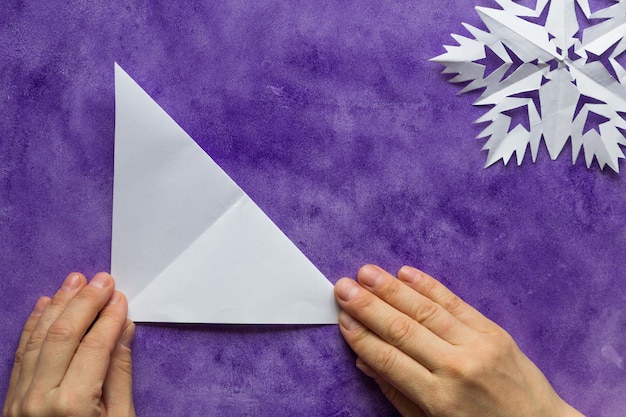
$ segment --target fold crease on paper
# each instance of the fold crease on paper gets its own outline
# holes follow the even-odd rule
[[[129,298],[129,317],[135,321],[156,322],[269,324],[336,324],[338,308],[334,300],[332,285],[310,261],[243,191],[121,67],[115,64],[116,115],[113,217],[111,270],[119,289]]]

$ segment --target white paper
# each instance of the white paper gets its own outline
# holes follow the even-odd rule
[[[588,168],[595,157],[601,169],[608,165],[614,172],[619,170],[618,160],[625,157],[620,146],[626,146],[626,136],[617,128],[626,128],[626,71],[616,59],[626,52],[626,1],[616,0],[614,5],[592,12],[588,0],[538,0],[534,10],[508,0],[497,0],[502,9],[476,7],[477,12],[486,26],[486,31],[464,24],[472,37],[453,35],[459,46],[444,46],[447,52],[431,60],[445,65],[444,73],[457,74],[450,82],[470,82],[461,92],[485,88],[475,104],[494,106],[476,121],[491,123],[478,137],[488,139],[483,149],[488,151],[486,167],[502,159],[506,165],[515,152],[518,165],[522,163],[526,149],[530,147],[532,161],[536,161],[539,146],[542,139],[552,160],[556,159],[570,138],[574,164],[582,148]],[[492,51],[505,63],[485,77],[485,66],[476,62],[486,57],[486,47]],[[512,127],[512,118],[503,113],[525,105],[530,125],[528,130],[520,124]],[[587,121],[594,114],[609,119],[591,129],[584,129]],[[579,7],[590,26],[581,31],[575,7]],[[518,96],[538,91],[540,106],[532,98]],[[533,23],[524,19],[545,16],[545,24],[538,19]]]
[[[336,323],[338,310],[334,298],[332,285],[241,189],[120,66],[115,64],[116,115],[112,250],[111,269],[118,288],[125,293],[129,301],[129,316],[132,320],[147,322],[286,324],[315,324]]]

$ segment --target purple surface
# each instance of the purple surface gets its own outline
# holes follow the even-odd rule
[[[557,161],[551,161],[543,147],[534,166],[527,155],[522,167],[498,165],[483,171],[482,142],[474,139],[481,127],[471,124],[483,111],[470,105],[477,96],[461,95],[428,59],[444,52],[442,45],[453,42],[448,33],[462,33],[461,21],[477,22],[472,1],[345,1],[110,2],[26,2],[7,0],[0,7],[0,245],[0,380],[7,381],[21,327],[39,294],[52,294],[67,273],[75,269],[90,275],[109,266],[112,198],[114,110],[113,62],[117,61],[234,178],[331,281],[354,275],[361,264],[372,261],[392,270],[409,263],[430,272],[511,332],[526,352],[541,367],[562,396],[590,416],[622,417],[626,409],[626,370],[618,365],[626,353],[626,191],[623,176],[584,167],[582,158],[572,167],[567,148]],[[374,385],[353,368],[354,358],[334,326],[304,327],[140,325],[135,340],[135,397],[140,416],[262,415],[275,416],[386,416],[395,414]]]

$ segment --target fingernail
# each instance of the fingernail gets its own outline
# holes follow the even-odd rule
[[[89,284],[96,287],[100,288],[104,288],[110,284],[111,280],[110,276],[104,273],[100,273],[95,276],[92,279]]]
[[[399,278],[400,278],[405,282],[410,284],[418,282],[422,277],[421,273],[417,269],[407,266],[403,266],[400,270],[398,274]]]
[[[48,304],[48,298],[44,297],[40,297],[36,303],[32,312],[33,315],[41,315],[47,306]]]
[[[367,372],[367,368],[365,367],[366,366],[357,362],[356,365],[357,369],[363,373],[364,374],[368,376],[369,376]]]
[[[108,305],[113,305],[117,303],[121,300],[121,295],[119,292],[115,291],[112,295],[107,304]]]
[[[340,325],[346,329],[346,330],[351,331],[359,327],[359,323],[355,320],[347,313],[345,311],[341,311],[339,317],[339,321]]]
[[[70,274],[64,281],[61,288],[64,290],[74,290],[78,288],[80,284],[80,276],[77,274]]]
[[[366,265],[361,268],[358,276],[360,282],[370,287],[374,287],[382,282],[384,278],[380,270],[375,267],[370,265]]]
[[[338,297],[344,301],[349,301],[355,297],[358,293],[360,286],[353,280],[348,278],[344,278],[346,279],[339,280],[335,286]]]
[[[127,324],[122,334],[121,341],[122,345],[127,346],[125,347],[130,348],[132,344],[134,337],[135,330],[135,326],[133,322],[129,320],[127,320]]]

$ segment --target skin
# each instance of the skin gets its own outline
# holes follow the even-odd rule
[[[419,270],[405,266],[398,273],[397,278],[374,265],[366,265],[358,271],[358,282],[348,278],[339,279],[335,287],[336,299],[342,309],[339,318],[339,326],[342,334],[357,356],[356,367],[377,382],[384,394],[403,416],[432,417],[566,417],[583,416],[558,396],[542,373],[521,351],[507,332],[466,303],[436,280]]]
[[[539,369],[522,353],[508,333],[474,309],[433,278],[415,268],[403,267],[396,278],[377,266],[367,265],[360,269],[357,281],[347,278],[340,279],[334,288],[337,301],[342,309],[338,320],[341,333],[357,355],[356,367],[376,381],[384,394],[403,416],[430,417],[573,417],[582,415],[559,397]],[[127,317],[127,302],[123,294],[115,291],[113,277],[101,272],[88,283],[83,275],[74,272],[68,276],[53,298],[43,297],[38,300],[24,328],[16,354],[2,417],[55,417],[59,416],[133,417],[131,347],[135,326]]]
[[[65,280],[62,286],[52,298],[40,297],[26,323],[20,339],[10,380],[7,397],[2,413],[2,417],[50,417],[63,416],[126,417],[135,416],[132,394],[132,372],[130,347],[134,334],[134,324],[127,319],[127,301],[123,294],[114,290],[114,280],[107,273],[99,273],[88,283],[82,274],[72,273]]]

